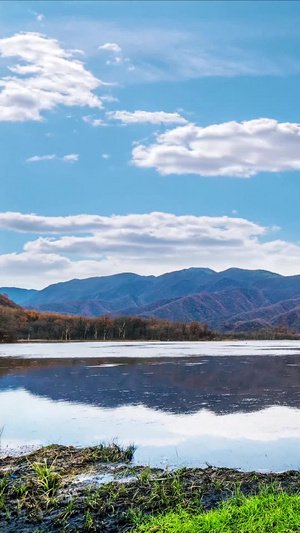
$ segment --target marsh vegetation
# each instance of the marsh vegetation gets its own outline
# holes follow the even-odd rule
[[[285,529],[280,526],[282,518],[291,528],[300,526],[299,516],[300,504],[300,475],[298,470],[276,474],[245,473],[240,471],[209,466],[204,469],[182,469],[173,471],[134,466],[132,462],[134,447],[122,448],[115,444],[108,446],[101,445],[88,448],[77,448],[54,445],[43,448],[25,456],[1,458],[0,463],[0,517],[2,533],[40,532],[77,532],[92,531],[112,533],[117,531],[204,532],[220,532],[220,524],[224,525],[226,531],[260,532],[269,531],[270,520],[274,526],[273,531],[295,531],[299,529]],[[265,507],[270,510],[267,518],[263,519]]]

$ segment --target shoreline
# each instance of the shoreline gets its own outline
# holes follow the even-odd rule
[[[138,516],[142,519],[172,510],[185,509],[191,512],[208,511],[216,508],[223,502],[239,494],[249,497],[257,494],[263,489],[273,488],[290,493],[298,493],[300,489],[300,473],[295,470],[276,473],[243,472],[239,470],[209,466],[205,468],[183,468],[173,471],[132,465],[134,445],[124,449],[113,443],[110,447],[102,445],[84,448],[76,448],[72,446],[50,445],[18,457],[7,456],[0,459],[0,511],[1,533],[20,533],[26,531],[60,532],[103,531],[110,533],[117,531],[133,531],[135,522]]]
[[[162,340],[156,339],[152,340],[136,339],[128,339],[124,340],[120,339],[104,339],[97,340],[91,339],[80,339],[68,340],[42,339],[18,340],[14,342],[9,343],[1,342],[0,345],[25,344],[37,344],[54,343],[59,344],[82,343],[99,343],[103,344],[110,343],[157,343],[201,343],[224,342],[260,342],[264,341],[268,342],[272,341],[276,342],[285,341],[300,341],[300,334],[297,338],[293,337],[293,338],[288,337],[284,338],[276,339],[272,338],[266,339],[268,338],[245,338],[241,339],[237,338],[204,339],[198,340]]]

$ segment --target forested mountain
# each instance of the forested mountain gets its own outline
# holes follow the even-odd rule
[[[188,323],[195,320],[208,324],[210,328],[226,331],[249,331],[256,329],[274,327],[282,325],[300,332],[300,276],[285,276],[262,270],[246,270],[234,268],[219,272],[204,268],[192,268],[156,276],[142,276],[131,273],[125,273],[109,276],[67,281],[51,285],[42,290],[31,290],[3,287],[0,291],[24,307],[44,312],[53,312],[72,315],[80,315],[94,317],[105,315],[115,317],[123,315],[161,318],[171,321],[182,321]]]

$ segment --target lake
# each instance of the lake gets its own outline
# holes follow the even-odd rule
[[[0,345],[0,427],[2,431],[0,453],[5,455],[52,443],[83,446],[116,440],[120,444],[136,443],[135,463],[166,467],[215,465],[239,468],[244,470],[277,471],[300,468],[300,341],[245,341],[241,342],[177,342],[37,343]]]

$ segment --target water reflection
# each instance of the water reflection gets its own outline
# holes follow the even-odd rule
[[[233,357],[199,357],[176,359],[137,359],[124,358],[64,359],[34,359],[0,358],[0,391],[23,389],[37,396],[55,400],[89,404],[105,408],[115,408],[125,405],[142,405],[157,410],[180,414],[193,413],[204,407],[218,414],[252,411],[275,405],[300,407],[300,357],[291,355],[283,357],[263,356]]]
[[[267,355],[268,344],[260,345],[261,355],[221,356],[203,356],[163,357],[159,346],[160,357],[122,357],[122,345],[118,346],[119,355],[99,357],[44,357],[38,358],[0,357],[0,397],[1,413],[0,426],[4,426],[1,445],[3,450],[14,448],[26,443],[38,445],[55,442],[77,445],[87,445],[115,438],[124,443],[134,442],[139,446],[134,460],[139,463],[200,466],[208,463],[246,469],[277,470],[299,468],[300,422],[300,358],[285,346],[285,354],[280,356]],[[47,349],[54,354],[56,346]],[[277,348],[282,351],[282,346],[273,346],[272,350]]]

